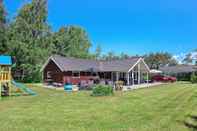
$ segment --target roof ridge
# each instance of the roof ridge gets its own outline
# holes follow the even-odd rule
[[[55,55],[57,54],[51,56],[52,58],[57,57],[68,59],[84,60],[92,61],[101,62],[105,62],[118,61],[130,60],[144,58],[142,57],[134,57],[136,56],[123,59],[119,59],[109,60],[103,60],[89,59],[83,58],[79,58],[67,56]]]

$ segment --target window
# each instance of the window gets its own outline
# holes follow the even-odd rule
[[[47,77],[48,79],[52,78],[51,72],[52,73],[51,71],[47,71]]]
[[[92,76],[97,76],[97,73],[93,73]]]
[[[72,72],[72,76],[75,77],[80,77],[80,72],[74,71],[76,72]]]

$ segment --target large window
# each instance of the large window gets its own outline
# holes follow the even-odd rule
[[[80,77],[80,72],[76,71],[74,71],[73,73],[72,71],[72,76],[78,78]]]

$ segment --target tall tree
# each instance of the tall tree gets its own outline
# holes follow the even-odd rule
[[[89,56],[89,49],[91,45],[91,43],[89,39],[86,31],[80,27],[78,26],[68,26],[66,27],[62,27],[56,34],[55,32],[54,38],[54,42],[55,49],[53,53],[58,54],[65,56],[68,56],[82,58],[88,58]]]
[[[5,9],[3,4],[3,0],[0,0],[0,54],[4,54],[7,53],[7,49],[6,34],[6,14]]]
[[[166,66],[175,65],[177,64],[177,62],[172,56],[172,55],[166,52],[165,53],[159,52],[157,53],[151,53],[147,55],[145,55],[145,60],[147,64],[148,64],[151,69],[158,69],[162,66]]]
[[[23,75],[22,79],[25,80],[31,80],[35,81],[39,80],[39,71],[41,66],[45,60],[51,53],[51,45],[49,41],[49,28],[46,21],[47,19],[47,0],[32,0],[32,2],[25,5],[20,9],[17,16],[16,17],[15,21],[12,22],[9,28],[9,35],[10,53],[11,55],[16,57],[17,63],[17,65],[15,71],[20,71]]]

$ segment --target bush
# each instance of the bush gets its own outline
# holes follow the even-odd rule
[[[103,85],[98,85],[94,87],[92,92],[92,96],[108,96],[113,94],[113,88],[111,86]]]
[[[192,73],[191,78],[190,82],[191,81],[193,83],[197,83],[197,75],[194,73]]]
[[[190,81],[191,79],[191,75],[192,77],[191,73],[178,73],[180,74],[172,75],[176,77],[178,81]]]

